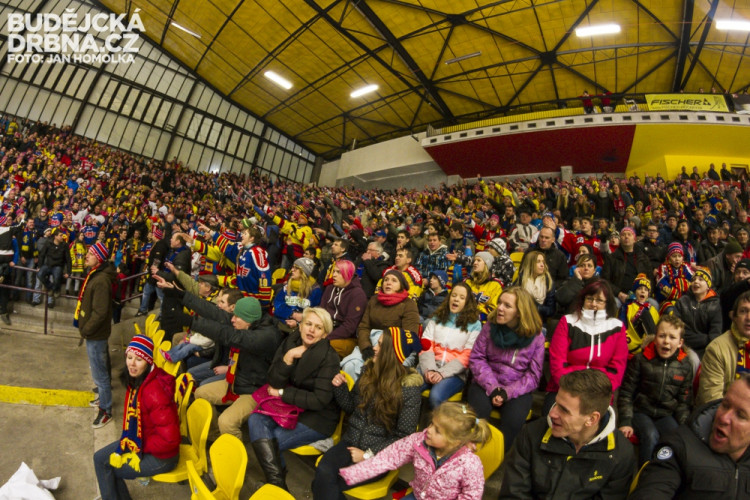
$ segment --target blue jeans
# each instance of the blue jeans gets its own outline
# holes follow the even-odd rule
[[[649,460],[650,460],[654,450],[661,436],[670,431],[677,429],[679,425],[673,417],[669,416],[654,420],[645,414],[634,412],[632,419],[632,426],[636,435],[639,440],[639,466]]]
[[[86,346],[93,380],[99,391],[99,407],[111,415],[112,412],[111,372],[111,364],[108,347],[108,340],[86,340]]]
[[[456,376],[445,378],[436,384],[431,386],[430,384],[426,383],[422,386],[421,390],[430,389],[429,398],[429,404],[431,409],[435,408],[463,389],[465,382]]]
[[[329,436],[325,435],[298,422],[295,429],[286,429],[280,426],[269,416],[256,413],[252,413],[248,420],[248,425],[251,443],[260,439],[277,439],[279,447],[279,451],[282,451],[313,443]],[[281,457],[282,466],[284,466],[283,454]]]
[[[173,362],[178,362],[183,360],[194,353],[201,350],[201,347],[198,345],[187,343],[179,343],[171,348],[168,352],[170,357]]]
[[[127,463],[118,469],[110,465],[110,455],[118,449],[120,441],[116,441],[95,452],[93,459],[98,485],[102,500],[127,500],[131,498],[124,480],[142,477],[148,477],[173,470],[179,460],[179,454],[169,459],[160,459],[148,454],[143,454],[140,460],[140,471],[135,471]]]
[[[41,290],[43,285],[49,292],[58,291],[62,280],[63,268],[60,266],[51,267],[47,266],[41,266],[37,275],[36,289]],[[41,300],[41,293],[33,293],[33,301],[39,303]],[[52,292],[47,295],[48,303],[52,303],[53,298]],[[50,280],[50,275],[53,278]]]
[[[225,374],[215,375],[211,366],[211,362],[209,361],[190,368],[188,371],[195,379],[195,387],[213,382],[219,380],[223,380],[227,377]]]
[[[163,303],[164,299],[164,293],[162,289],[157,287],[156,285],[146,281],[143,289],[143,293],[141,303],[139,307],[139,312],[146,313],[148,312],[149,304],[152,296],[155,291],[159,300]]]

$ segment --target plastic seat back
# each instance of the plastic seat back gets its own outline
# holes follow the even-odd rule
[[[491,433],[491,439],[475,452],[480,459],[483,465],[485,481],[497,470],[504,460],[504,437],[501,431],[488,423]]]
[[[186,463],[188,477],[191,493],[191,500],[216,500],[215,496],[205,484],[196,469],[193,461],[189,459]]]
[[[196,399],[189,407],[187,411],[188,429],[189,436],[193,450],[198,458],[198,460],[195,464],[197,471],[202,474],[206,472],[207,468],[207,459],[206,446],[212,415],[213,409],[211,405],[207,400],[201,399]]]
[[[211,445],[210,452],[212,468],[217,487],[216,494],[221,497],[225,497],[230,500],[239,500],[239,494],[244,481],[248,458],[246,449],[241,440],[229,434],[223,434]]]
[[[188,438],[187,421],[187,409],[190,404],[191,397],[195,387],[195,381],[193,377],[190,373],[184,373],[175,378],[175,401],[178,407],[181,435]]]
[[[154,343],[154,346],[161,346],[161,345],[164,340],[165,334],[164,330],[160,329],[159,329],[151,337]],[[171,341],[170,343],[170,349],[171,347]]]
[[[265,484],[252,495],[249,500],[295,500],[295,497],[288,492],[274,485],[269,484]]]
[[[146,335],[152,338],[158,329],[159,324],[156,320],[156,315],[152,313],[146,317],[144,329],[145,329]]]

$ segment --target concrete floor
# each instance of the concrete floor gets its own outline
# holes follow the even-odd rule
[[[0,420],[2,427],[0,434],[0,485],[4,484],[24,461],[30,466],[39,479],[62,477],[59,489],[52,494],[59,500],[85,500],[97,498],[98,492],[92,461],[94,451],[120,438],[124,389],[116,378],[124,366],[123,348],[134,333],[135,308],[127,307],[123,313],[123,322],[114,326],[110,342],[113,371],[114,422],[96,431],[90,427],[97,411],[87,406],[53,406],[36,404],[8,403],[8,398],[0,398]],[[78,346],[78,334],[72,323],[74,301],[62,298],[57,300],[57,307],[49,312],[48,335],[43,334],[43,308],[16,303],[11,326],[0,325],[0,386],[78,391],[78,401],[87,401],[92,394],[84,394],[93,387],[84,346]],[[314,458],[297,456],[287,452],[285,456],[290,473],[287,479],[291,493],[298,499],[311,499],[310,486],[314,472]],[[186,499],[190,497],[189,485],[156,483],[152,482],[146,486],[131,481],[129,487],[133,499]],[[248,444],[249,453],[248,470],[240,498],[246,500],[262,483],[263,475]],[[484,499],[497,498],[502,476],[502,467],[486,483]],[[410,468],[403,468],[400,479],[410,481],[412,472]],[[143,330],[144,317],[137,320]]]

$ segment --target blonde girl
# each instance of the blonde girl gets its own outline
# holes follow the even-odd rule
[[[531,294],[537,307],[537,309],[543,320],[555,313],[556,307],[553,280],[550,274],[544,254],[539,251],[530,251],[523,261],[515,284]]]
[[[489,441],[492,435],[485,419],[479,419],[471,407],[463,403],[445,402],[434,410],[430,427],[410,435],[387,447],[372,458],[340,470],[340,474],[348,485],[357,484],[388,471],[397,469],[408,463],[414,463],[414,480],[409,484],[414,491],[403,500],[411,500],[425,498],[447,500],[459,499],[466,500],[481,500],[484,488],[484,479],[482,463],[473,450]]]

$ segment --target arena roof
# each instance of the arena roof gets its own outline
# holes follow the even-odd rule
[[[516,0],[452,0],[446,1],[386,0],[101,0],[102,4],[116,13],[139,11],[148,37],[223,94],[324,158],[334,159],[356,144],[361,146],[423,131],[430,125],[438,127],[501,115],[523,106],[533,107],[579,96],[585,88],[591,93],[629,94],[720,89],[740,90],[750,85],[750,67],[747,54],[748,32],[718,31],[716,21],[722,19],[742,20],[750,18],[749,0]],[[619,34],[580,38],[574,34],[575,28],[616,22],[622,28]],[[290,81],[293,87],[287,91],[263,76],[269,69]],[[378,84],[376,93],[350,98],[351,92],[367,84]]]

